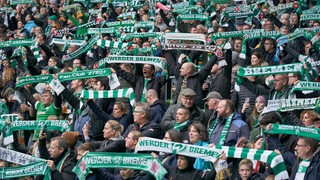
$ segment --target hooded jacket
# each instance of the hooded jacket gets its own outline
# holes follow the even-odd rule
[[[165,104],[165,102],[157,100],[158,101],[156,101],[150,106],[152,114],[151,119],[150,121],[156,123],[160,124],[161,120],[163,116],[167,110],[169,105]]]

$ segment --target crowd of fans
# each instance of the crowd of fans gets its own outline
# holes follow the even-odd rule
[[[30,3],[24,4],[13,1],[0,0],[0,6],[0,84],[1,110],[3,114],[18,114],[19,121],[64,120],[68,122],[72,131],[63,132],[48,130],[22,130],[13,132],[14,142],[7,146],[3,145],[3,130],[1,134],[1,146],[47,160],[52,179],[79,179],[72,170],[78,160],[88,152],[122,152],[133,153],[140,137],[148,137],[212,148],[225,146],[265,150],[271,150],[283,156],[290,179],[320,179],[319,140],[308,137],[283,134],[269,135],[262,132],[271,128],[271,123],[320,129],[320,119],[316,110],[308,109],[299,109],[283,112],[267,110],[269,100],[315,98],[319,96],[319,89],[307,92],[291,89],[301,81],[318,82],[320,67],[315,65],[319,58],[320,19],[300,20],[304,11],[313,9],[314,14],[320,14],[320,5],[318,0],[268,0],[262,1],[248,0],[244,1],[202,0],[183,2],[178,0],[156,1],[139,0],[135,1],[101,1],[96,2],[71,0],[34,0]],[[215,163],[184,155],[152,152],[153,157],[159,158],[168,173],[164,179],[274,179],[274,173],[268,164],[257,160],[230,158],[226,158],[223,153]],[[114,90],[110,76],[74,80],[62,82],[63,87],[57,90],[49,83],[28,84],[16,87],[20,77],[50,74],[56,80],[59,73],[98,69],[100,60],[111,55],[122,56],[126,55],[158,57],[166,64],[168,75],[164,74],[164,69],[153,64],[127,63],[110,63],[106,65],[120,82],[116,89],[133,88],[135,102],[134,106],[126,97],[87,99],[80,98],[82,90]],[[92,170],[86,179],[153,179],[150,173],[129,169],[114,169],[101,168]],[[241,77],[237,76],[239,69],[293,64],[301,62],[302,68],[300,72]],[[70,42],[73,40],[82,40],[86,43],[94,34],[88,32],[88,28],[101,28],[101,32],[97,33],[101,40],[108,42],[130,43],[130,46],[120,49],[94,44],[87,50],[70,60],[71,55],[80,51],[86,46]],[[215,51],[207,52],[190,49],[167,50],[167,44],[215,45]],[[200,42],[192,39],[165,40],[165,34],[170,33],[202,34],[206,42]],[[135,23],[152,21],[152,26],[117,26],[116,32],[103,33],[102,29],[113,27],[110,22],[125,22],[131,20]],[[279,33],[273,37],[258,37],[247,39],[247,34],[260,29],[265,32],[275,31]],[[33,40],[33,45],[1,46],[5,42],[13,42],[13,40]],[[208,19],[179,19],[179,14],[193,14],[206,15]],[[233,11],[246,14],[238,17],[228,17],[226,12],[230,7]],[[243,32],[243,36],[222,36],[223,32]],[[148,32],[158,32],[164,36],[151,37],[142,35]],[[141,33],[132,39],[122,38],[125,34]],[[307,33],[298,37],[288,36],[301,30]],[[253,8],[255,13],[251,14],[241,10],[245,7]],[[0,160],[2,168],[12,166],[5,160]],[[280,8],[275,12],[270,9],[288,4],[288,8]],[[280,42],[279,37],[289,37],[285,43]],[[64,40],[65,44],[53,43],[58,39]],[[38,176],[25,179],[42,179]],[[222,162],[226,163],[225,168],[221,168]]]

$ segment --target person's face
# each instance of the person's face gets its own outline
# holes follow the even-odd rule
[[[157,23],[162,23],[162,19],[161,16],[157,16]]]
[[[195,100],[195,98],[194,97],[186,96],[182,96],[181,99],[181,103],[182,103],[184,107],[190,108],[193,107]]]
[[[76,90],[79,86],[80,88],[81,82],[82,81],[77,80],[72,80],[71,85],[71,89]]]
[[[306,126],[307,128],[307,126],[311,126],[313,123],[313,119],[307,114],[309,113],[304,113],[304,115],[303,115],[301,120],[305,127]]]
[[[172,140],[169,133],[167,132],[166,132],[164,137],[163,140],[169,141],[173,141]]]
[[[297,157],[298,157],[302,159],[306,159],[307,157],[307,148],[309,148],[309,146],[305,144],[304,140],[299,138],[297,143],[295,147],[295,149]]]
[[[244,25],[243,25],[242,29],[245,30],[251,30],[251,29],[250,25],[246,24]]]
[[[272,30],[272,26],[273,26],[272,22],[268,21],[267,20],[263,26],[263,29],[266,31],[271,31]]]
[[[81,61],[76,59],[76,60],[73,61],[73,68],[77,67],[81,67]]]
[[[208,109],[211,110],[216,110],[219,102],[219,100],[214,98],[209,98],[207,101]]]
[[[251,65],[254,66],[260,66],[261,62],[261,58],[260,60],[256,55],[251,55]]]
[[[86,151],[84,150],[77,150],[77,158],[75,159],[80,160],[81,158],[82,157],[83,157]]]
[[[5,68],[9,68],[10,66],[9,61],[8,60],[4,60],[2,63]]]
[[[143,124],[144,120],[143,120],[145,117],[145,112],[142,111],[141,107],[137,106],[134,111],[133,114],[135,124],[136,123],[140,125],[141,124]]]
[[[184,65],[183,63],[180,69],[180,75],[184,77],[185,76],[189,75],[190,71],[190,69],[188,65],[189,64],[184,63]]]
[[[146,78],[151,78],[153,75],[154,71],[151,65],[149,64],[144,64],[143,67],[143,76]]]
[[[190,33],[198,33],[198,31],[196,27],[192,27],[190,31]]]
[[[276,75],[275,78],[274,82],[274,86],[276,91],[281,91],[285,88],[286,84],[286,83],[285,79],[281,76],[280,75]]]
[[[187,168],[188,166],[188,162],[186,158],[187,157],[182,156],[178,156],[177,161],[177,166],[179,170],[183,170]]]
[[[115,104],[113,107],[113,110],[112,115],[114,118],[118,118],[122,117],[123,113],[123,111],[118,107],[119,106]]]
[[[48,62],[48,66],[56,66],[57,64],[58,63],[54,60],[50,58]]]
[[[239,174],[242,179],[247,179],[251,176],[253,172],[252,173],[252,168],[248,165],[246,164],[242,164],[244,165],[240,165],[239,168]]]
[[[44,93],[41,95],[42,103],[46,106],[51,104],[53,100],[53,96],[48,93]]]
[[[256,100],[255,102],[255,106],[258,111],[261,111],[265,106],[264,102],[260,101],[261,100]]]
[[[234,47],[235,51],[237,52],[241,52],[242,42],[241,40],[235,40]]]
[[[114,137],[115,133],[115,130],[111,128],[110,124],[108,123],[106,123],[103,130],[103,135],[105,139],[109,139],[113,137]]]
[[[104,86],[101,84],[101,81],[96,81],[95,85],[94,83],[93,86],[95,90],[104,90]]]
[[[178,109],[176,113],[176,122],[179,123],[179,124],[184,122],[189,119],[189,116],[186,114],[186,110],[182,109]]]
[[[125,180],[130,178],[134,176],[134,171],[131,169],[120,169],[120,173],[121,177]]]
[[[293,25],[297,25],[298,23],[298,16],[296,15],[292,15],[291,18],[290,24]]]
[[[265,51],[269,52],[269,51],[273,50],[273,46],[272,42],[271,42],[267,40],[266,40],[264,44],[264,47]]]
[[[126,148],[130,149],[134,149],[136,145],[137,141],[133,139],[133,137],[132,133],[129,133],[127,137],[125,139],[125,144]]]
[[[150,46],[149,42],[144,42],[142,47],[145,48],[151,47]]]
[[[281,28],[281,33],[282,35],[286,35],[289,34],[289,30],[285,28]]]
[[[262,146],[263,138],[261,138],[257,140],[254,144],[254,149],[262,149]]]
[[[55,140],[51,141],[51,142],[50,146],[48,150],[51,158],[55,159],[56,158],[60,156],[63,151],[63,149],[61,148],[59,148],[58,140]]]
[[[157,40],[159,39],[155,40],[155,46],[158,48],[162,47],[161,46],[161,44],[159,40]]]
[[[304,49],[306,54],[309,54],[309,51],[311,47],[311,44],[309,43],[305,45]]]
[[[217,112],[218,117],[225,118],[226,118],[228,114],[226,106],[226,103],[223,101],[221,101],[218,103]]]
[[[193,127],[195,126],[191,126],[190,128],[189,135],[189,139],[192,144],[195,144],[196,143],[201,139],[200,136],[199,132]]]
[[[225,39],[221,38],[216,40],[216,45],[223,45],[225,43]]]
[[[214,64],[211,69],[211,74],[215,75],[216,74],[217,74],[219,69],[219,65],[218,64]]]
[[[289,78],[288,85],[292,85],[298,80],[298,76],[294,75],[289,75],[288,78]]]
[[[22,29],[24,26],[24,25],[20,20],[17,25],[18,29]]]

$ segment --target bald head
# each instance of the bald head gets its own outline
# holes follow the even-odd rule
[[[187,77],[193,74],[194,70],[194,66],[193,63],[189,62],[185,62],[187,63],[182,64],[180,71],[180,75],[184,77]]]
[[[147,102],[149,105],[153,104],[157,99],[158,101],[158,95],[157,91],[153,89],[149,89],[146,93],[146,98]]]

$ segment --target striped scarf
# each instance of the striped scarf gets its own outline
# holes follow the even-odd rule
[[[312,161],[306,160],[302,160],[299,164],[298,169],[295,176],[295,180],[303,180],[305,176],[305,174],[311,162]]]
[[[133,107],[135,103],[134,96],[134,92],[132,88],[129,88],[125,89],[107,90],[100,91],[94,90],[82,90],[81,94],[80,95],[81,98],[88,99],[106,98],[119,98],[124,97],[129,98],[130,102],[130,103]]]

